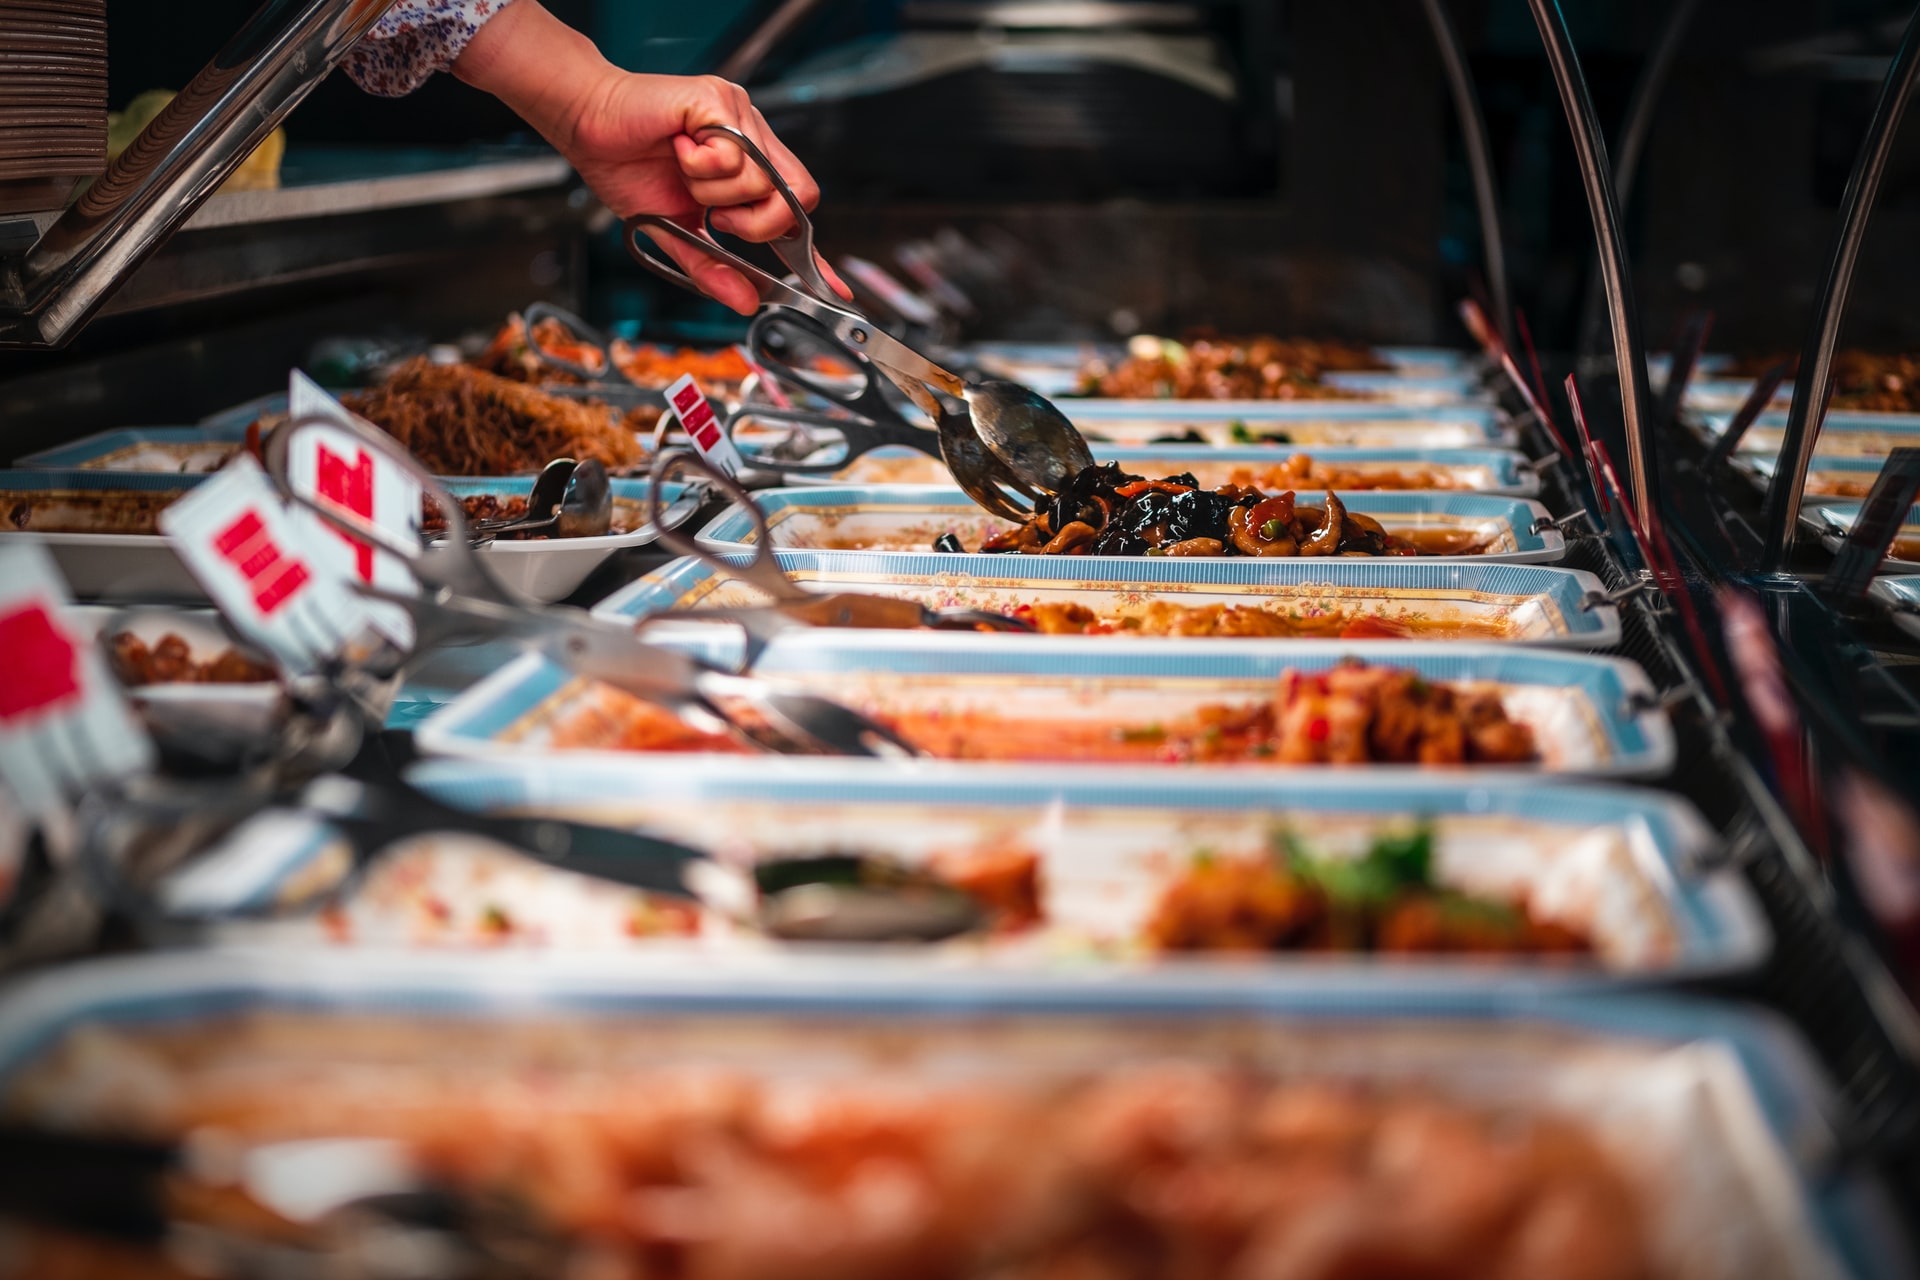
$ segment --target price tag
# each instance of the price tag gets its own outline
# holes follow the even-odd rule
[[[1488,356],[1516,389],[1527,409],[1541,425],[1555,448],[1564,458],[1572,459],[1574,455],[1544,404],[1519,368],[1508,349],[1488,320],[1483,309],[1473,299],[1466,299],[1459,304],[1459,313],[1463,321]]]
[[[1851,530],[1821,584],[1822,595],[1841,604],[1863,596],[1907,520],[1920,489],[1920,446],[1893,449],[1854,521]]]
[[[294,420],[313,416],[340,423],[340,428],[307,428],[293,438],[287,461],[287,481],[296,493],[339,507],[411,541],[418,536],[423,494],[419,481],[359,436],[364,429],[340,402],[299,371],[292,372],[289,384],[289,415]],[[414,591],[416,583],[404,561],[341,532],[310,511],[293,510],[290,517],[309,531],[305,539],[318,566],[332,574],[395,591]],[[367,602],[367,613],[376,629],[402,648],[410,645],[414,636],[411,620],[403,609],[390,604]]]
[[[936,325],[940,319],[938,311],[879,265],[863,258],[850,255],[843,258],[839,264],[843,273],[880,302],[910,323],[924,328]]]
[[[688,373],[669,385],[665,393],[669,408],[704,460],[730,477],[737,477],[743,466],[742,458],[692,375]]]
[[[249,456],[242,455],[162,512],[159,522],[179,556],[237,628],[294,672],[311,672],[356,640],[371,623],[366,601],[348,586],[349,579],[325,564],[337,564],[338,556],[327,556],[334,543],[288,512],[268,476]]]
[[[64,810],[66,800],[97,782],[143,772],[153,767],[156,755],[149,737],[128,706],[98,647],[62,621],[62,611],[69,603],[66,587],[45,550],[29,540],[0,548],[0,659],[7,673],[0,681],[0,777],[22,809],[38,818]]]

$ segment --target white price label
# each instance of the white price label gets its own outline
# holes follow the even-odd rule
[[[292,372],[289,384],[289,413],[293,421],[314,416],[340,423],[340,428],[306,428],[293,438],[287,461],[287,481],[296,493],[337,507],[410,541],[417,536],[421,515],[422,488],[413,476],[364,441],[352,415],[340,402],[299,371]],[[311,529],[307,540],[319,565],[332,573],[393,591],[413,591],[416,582],[403,560],[344,534],[310,511],[295,510],[293,520]],[[366,607],[376,629],[400,646],[409,646],[414,638],[410,617],[396,605],[369,602]]]
[[[0,681],[0,776],[24,811],[39,817],[62,810],[66,800],[95,782],[147,771],[155,762],[155,749],[108,670],[100,650],[64,622],[60,614],[68,602],[66,587],[45,550],[36,543],[19,541],[0,549],[0,660],[7,674]]]
[[[162,512],[159,523],[181,558],[236,627],[269,651],[290,671],[310,672],[358,638],[371,622],[366,601],[351,589],[346,578],[321,562],[332,538],[323,539],[289,513],[263,469],[244,454]]]
[[[670,409],[703,458],[730,477],[737,476],[745,464],[693,376],[684,375],[669,386],[665,393]]]

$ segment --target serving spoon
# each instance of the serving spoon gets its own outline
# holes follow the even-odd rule
[[[470,541],[489,541],[510,534],[548,532],[560,539],[604,536],[611,530],[613,505],[609,478],[603,463],[591,458],[577,463],[567,458],[550,463],[538,478],[526,514],[514,520],[475,523],[469,529]],[[543,485],[550,491],[557,477],[561,487],[557,498],[541,492]]]

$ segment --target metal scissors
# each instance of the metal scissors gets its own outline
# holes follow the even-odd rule
[[[620,408],[646,407],[665,408],[664,390],[635,383],[619,366],[609,338],[580,317],[551,303],[533,302],[522,311],[527,349],[535,361],[544,367],[580,380],[576,383],[543,384],[542,390],[566,398],[599,400]],[[544,345],[538,333],[540,323],[551,319],[571,335],[575,343],[596,353],[600,359],[600,368],[572,359]]]
[[[678,651],[642,643],[632,627],[602,621],[577,608],[533,606],[499,581],[470,544],[462,503],[393,438],[373,428],[325,417],[305,417],[283,425],[266,442],[267,468],[283,493],[339,531],[402,558],[422,587],[419,592],[398,592],[358,583],[362,595],[405,609],[415,626],[415,653],[500,639],[517,641],[548,656],[554,663],[663,707],[696,729],[726,734],[756,750],[850,755],[919,755],[918,750],[880,723],[819,696],[717,669]],[[430,553],[417,539],[402,537],[358,514],[300,493],[286,481],[291,441],[301,430],[324,428],[351,430],[411,474],[445,514],[445,540]],[[743,723],[724,708],[727,702],[744,703],[760,721]],[[650,491],[649,518],[664,514]]]
[[[962,608],[930,609],[912,601],[893,597],[852,592],[825,594],[809,592],[793,580],[778,563],[765,515],[738,482],[690,451],[672,449],[658,455],[651,477],[655,492],[684,469],[695,471],[745,509],[757,530],[751,553],[745,556],[718,554],[681,530],[663,531],[659,541],[671,551],[699,560],[720,575],[752,587],[771,597],[771,604],[666,612],[642,618],[634,625],[637,631],[662,620],[726,622],[742,628],[747,646],[742,668],[750,668],[774,637],[797,627],[831,627],[892,630],[917,629],[1032,632],[1034,628],[1025,621],[992,611]]]
[[[769,242],[769,248],[794,275],[793,283],[778,278],[719,244],[712,235],[711,210],[699,230],[658,215],[640,215],[626,219],[623,233],[628,252],[649,272],[691,291],[701,292],[690,275],[642,247],[646,231],[657,231],[733,268],[756,289],[762,306],[779,306],[811,319],[849,352],[862,356],[934,422],[944,461],[962,488],[983,507],[1006,518],[1023,521],[1032,514],[998,490],[1001,484],[1029,496],[1046,485],[1019,473],[987,447],[970,416],[943,407],[936,392],[965,401],[970,390],[961,378],[889,335],[833,289],[819,269],[810,218],[782,175],[746,135],[726,125],[711,125],[695,131],[694,137],[727,136],[762,170],[789,210],[797,228],[791,235]],[[1052,476],[1061,464],[1044,458],[1033,474]]]

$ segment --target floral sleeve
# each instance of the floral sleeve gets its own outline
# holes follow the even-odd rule
[[[401,96],[419,87],[434,73],[448,69],[478,30],[490,18],[507,6],[512,0],[399,0],[356,46],[343,64],[347,73],[364,91],[383,96]]]

